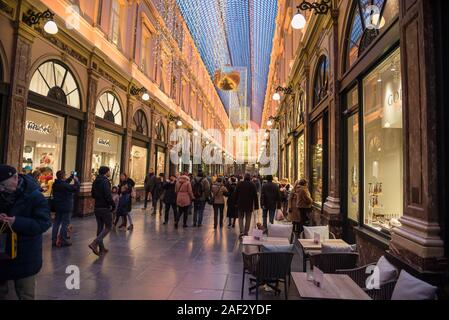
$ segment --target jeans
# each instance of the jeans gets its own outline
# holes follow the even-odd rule
[[[148,198],[148,197],[151,192],[147,190],[145,190],[145,194],[144,205],[145,210],[147,208]]]
[[[240,233],[246,235],[248,235],[251,224],[252,212],[244,212],[239,210],[238,217],[239,221]],[[244,221],[243,221],[245,218],[245,224]]]
[[[214,227],[215,229],[218,225],[218,215],[219,217],[220,227],[224,226],[223,225],[224,211],[224,204],[215,204],[213,205],[214,213]]]
[[[23,279],[13,280],[16,294],[19,300],[34,300],[35,298],[36,283],[35,276],[31,276]],[[0,300],[6,300],[9,290],[8,285],[8,281],[0,283]]]
[[[70,223],[71,213],[72,212],[62,212],[56,211],[56,215],[52,230],[52,241],[54,244],[56,243],[59,231],[60,230],[61,239],[62,243],[67,242],[68,242],[67,230]]]
[[[174,203],[165,203],[165,217],[164,222],[167,223],[169,222],[169,216],[170,208],[173,208],[173,211],[175,220],[176,220],[177,214],[177,205]]]
[[[176,224],[178,224],[181,217],[183,214],[183,225],[186,226],[187,226],[188,212],[189,206],[184,206],[186,207],[178,207],[178,213],[177,217],[175,221]]]
[[[153,213],[154,215],[157,211],[157,205],[159,198],[158,194],[155,192],[150,193],[152,194],[152,199]]]
[[[271,224],[274,224],[274,220],[276,212],[276,208],[272,209],[265,209],[267,208],[263,209],[263,225],[266,230],[267,228],[267,221],[268,211],[269,213],[269,220]]]
[[[96,241],[98,244],[100,248],[104,248],[104,246],[103,239],[108,235],[112,228],[112,213],[110,209],[100,208],[95,208],[95,214],[97,225],[97,236]]]
[[[204,212],[206,203],[205,201],[195,201],[194,204],[194,212],[193,221],[194,225],[202,225],[203,217]]]

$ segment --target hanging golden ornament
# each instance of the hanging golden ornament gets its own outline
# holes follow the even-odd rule
[[[215,86],[221,90],[226,91],[235,91],[238,89],[240,82],[240,74],[238,71],[230,69],[227,73],[221,70],[216,70],[214,76],[214,82]]]

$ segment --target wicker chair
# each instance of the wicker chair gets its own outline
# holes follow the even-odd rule
[[[245,274],[249,274],[255,277],[254,282],[255,280],[256,285],[249,289],[250,294],[254,288],[256,291],[256,300],[258,300],[258,293],[260,285],[268,285],[278,293],[281,291],[277,288],[278,282],[283,282],[285,289],[285,298],[288,299],[288,286],[287,277],[290,277],[291,264],[294,254],[289,252],[265,252],[261,253],[250,254],[242,253],[244,265],[243,273],[241,297],[243,299],[245,280]],[[276,287],[272,286],[273,283],[276,283]]]
[[[311,262],[311,266],[316,266],[325,273],[334,274],[337,270],[346,269],[352,269],[357,266],[357,262],[359,255],[358,253],[321,253],[319,254],[311,255],[310,258]]]
[[[366,272],[367,268],[371,267],[376,266],[376,262],[359,268],[352,269],[336,270],[336,274],[343,274],[347,275],[355,282],[374,300],[391,300],[391,299],[397,280],[391,281],[384,284],[380,286],[380,289],[366,289],[366,282],[370,274]]]

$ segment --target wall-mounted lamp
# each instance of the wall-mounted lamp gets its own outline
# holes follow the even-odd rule
[[[138,88],[134,86],[132,86],[130,90],[130,94],[134,96],[141,96],[142,100],[145,101],[149,101],[150,99],[150,97],[146,88],[144,87]]]
[[[286,95],[291,95],[293,92],[293,90],[291,86],[286,87],[278,86],[275,90],[275,92],[273,96],[273,100],[275,101],[279,101],[281,99],[281,95],[278,93],[280,92],[284,93]]]
[[[49,34],[53,35],[58,33],[58,27],[56,23],[54,21],[54,13],[47,9],[46,11],[42,12],[35,12],[31,9],[26,12],[28,13],[23,15],[22,20],[25,23],[30,26],[37,24],[39,24],[41,20],[47,20],[44,26],[44,31]]]
[[[301,12],[301,10],[304,11],[308,10],[309,11],[315,11],[315,14],[327,14],[331,7],[331,0],[324,0],[312,2],[307,1],[303,0],[301,4],[297,6],[298,12],[293,17],[291,22],[292,28],[297,29],[303,29],[306,24],[306,20],[304,16]]]
[[[278,116],[276,117],[272,116],[270,117],[269,117],[267,122],[267,126],[270,127],[276,122],[276,123],[279,122],[281,118]]]
[[[179,127],[181,127],[183,124],[180,116],[175,116],[171,114],[169,114],[168,117],[169,121],[174,122],[176,122],[176,125]]]

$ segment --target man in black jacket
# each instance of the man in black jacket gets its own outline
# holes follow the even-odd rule
[[[115,204],[112,198],[111,189],[111,184],[109,180],[110,174],[110,168],[102,166],[99,170],[99,174],[94,182],[92,186],[92,196],[95,201],[95,208],[94,210],[97,223],[97,237],[88,247],[97,255],[104,254],[108,252],[104,245],[103,240],[109,233],[112,228],[112,212],[115,208]]]
[[[8,292],[8,281],[14,281],[16,294],[20,300],[33,300],[35,297],[35,275],[38,274],[42,266],[42,234],[51,227],[50,212],[47,201],[40,191],[40,187],[33,178],[27,175],[18,175],[15,168],[5,165],[0,165],[0,227],[4,223],[8,223],[10,227],[17,235],[17,255],[15,259],[0,260],[0,300],[6,299]]]
[[[259,209],[259,205],[256,186],[254,184],[251,180],[251,175],[246,173],[244,180],[238,183],[235,193],[236,199],[236,204],[238,209],[238,213],[240,232],[241,232],[240,237],[247,236],[251,225],[252,212]],[[245,218],[245,223],[243,221]]]
[[[170,175],[170,176],[169,180],[164,182],[163,185],[164,195],[164,199],[163,199],[165,206],[165,218],[163,224],[167,225],[169,221],[169,218],[170,206],[173,210],[174,216],[174,220],[176,220],[177,214],[177,210],[176,199],[177,199],[175,190],[176,184],[176,178],[174,175]]]
[[[261,197],[261,205],[263,212],[263,225],[266,230],[267,228],[267,216],[269,211],[270,224],[274,224],[274,221],[276,210],[281,207],[281,196],[279,186],[273,182],[273,176],[270,175],[266,177],[267,182],[262,186]]]
[[[54,248],[57,244],[58,233],[60,233],[61,243],[60,245],[63,247],[72,245],[71,241],[68,239],[67,230],[73,213],[74,201],[74,194],[78,192],[80,188],[80,184],[78,178],[72,174],[67,180],[64,170],[59,170],[56,175],[57,178],[52,186],[53,200],[56,215],[52,233],[52,245]],[[70,184],[73,180],[74,184]]]

